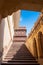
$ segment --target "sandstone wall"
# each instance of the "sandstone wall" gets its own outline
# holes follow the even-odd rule
[[[40,16],[38,20],[35,24],[27,39],[26,45],[28,49],[32,54],[34,57],[43,57],[43,16]]]

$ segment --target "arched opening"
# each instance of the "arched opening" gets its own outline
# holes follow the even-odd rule
[[[34,55],[37,59],[38,57],[37,48],[36,39],[34,37],[33,42],[33,46],[34,50],[33,48],[34,51]]]
[[[43,54],[43,34],[41,34],[41,44],[42,52]]]
[[[39,54],[40,58],[42,58],[43,56],[43,42],[42,38],[43,40],[43,36],[42,32],[39,32],[38,35],[38,42]]]

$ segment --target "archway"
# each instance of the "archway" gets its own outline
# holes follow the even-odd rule
[[[43,56],[43,50],[42,52],[43,48],[42,43],[43,43],[42,36],[42,32],[39,32],[38,35],[38,54],[39,58],[42,58]]]
[[[33,48],[34,51],[34,55],[37,59],[38,57],[37,48],[36,39],[34,37],[33,42],[33,46],[34,50]]]

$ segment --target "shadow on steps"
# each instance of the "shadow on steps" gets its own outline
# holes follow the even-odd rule
[[[39,65],[39,64],[30,52],[27,48],[25,44],[22,44],[22,45],[15,55],[14,54],[13,58],[6,63],[2,63],[2,65],[4,64],[7,65],[16,65],[14,64],[18,65],[24,64],[28,65],[26,64],[31,65]]]
[[[29,59],[34,60],[35,60],[35,59],[28,49],[27,48],[25,44],[23,44],[17,52],[13,57],[11,60],[31,60]]]

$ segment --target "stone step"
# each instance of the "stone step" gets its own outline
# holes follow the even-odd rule
[[[21,46],[26,43],[23,41],[20,42],[19,40],[18,42],[16,41],[14,42],[13,42],[12,46],[15,46],[13,47],[17,46]]]
[[[35,60],[11,60],[7,62],[28,62],[31,63],[29,62],[34,63],[39,63]],[[6,62],[5,60],[4,62]]]
[[[20,48],[21,46],[18,45],[18,46],[15,45],[14,47],[12,44],[11,50],[13,50],[13,51]]]
[[[12,44],[11,48],[16,47],[16,48],[19,47],[19,48],[24,44],[23,40],[22,42],[16,42],[18,41],[12,43],[14,44]]]
[[[11,50],[12,51],[16,51],[21,48],[18,46],[14,46],[12,47],[11,48],[9,51]]]
[[[18,42],[13,42],[13,44],[17,45],[23,45],[21,44],[20,43],[19,41],[18,44],[15,44]],[[21,41],[21,43],[25,43],[22,41]]]
[[[21,54],[16,56],[18,56],[18,58],[20,57],[27,58],[25,57],[29,58],[33,58],[34,57],[30,56],[26,55],[28,56],[24,55]],[[14,56],[15,58],[16,53],[12,54],[9,54],[5,56],[8,57]]]
[[[18,64],[16,65],[21,64],[19,65],[23,64],[34,65],[39,65],[39,63],[37,61],[33,60],[15,60],[11,61],[7,61],[9,62],[3,61],[2,65],[4,64],[9,65],[11,65]]]
[[[14,38],[13,42],[18,42],[16,43],[21,42],[19,43],[24,42],[25,44],[26,40],[16,40],[18,39],[15,40]]]
[[[26,61],[27,62],[32,61],[36,61],[37,62],[39,60],[11,60],[8,62],[25,62]],[[2,61],[5,62],[6,62],[6,60]]]
[[[27,37],[25,33],[24,35],[22,34],[17,34],[17,33],[12,37]]]
[[[26,40],[26,37],[14,37],[13,41],[14,40],[20,40],[18,41],[22,40],[24,40],[22,41]]]
[[[33,57],[26,55],[28,56],[24,55],[20,55],[19,57],[22,57],[33,58]],[[15,53],[13,54],[9,54],[5,57],[9,57],[14,56],[17,54]]]
[[[7,54],[6,57],[10,57],[16,54],[17,53],[12,53],[14,54]]]
[[[16,52],[21,48],[14,48],[16,49],[12,48],[9,50],[9,54],[11,52]]]
[[[24,32],[25,31],[26,33],[26,27],[20,27],[16,29],[13,30],[16,32],[22,32],[20,31]]]
[[[13,63],[9,62],[11,63],[3,63],[0,65],[40,65],[37,63],[24,63],[26,62],[22,63],[18,62],[20,63],[15,62],[17,63]]]
[[[16,51],[13,50],[8,52],[10,54],[16,54],[17,53],[17,49]]]
[[[39,60],[11,60],[9,61],[8,62],[33,62],[31,63],[35,62],[33,63],[39,63],[37,61]],[[6,60],[2,61],[5,62],[7,62]]]
[[[21,59],[17,59],[13,58],[15,59],[11,58],[4,58],[5,61],[9,61],[12,60],[10,61],[16,60],[36,60],[32,58],[27,58],[29,59],[25,58],[23,59],[23,58]]]

